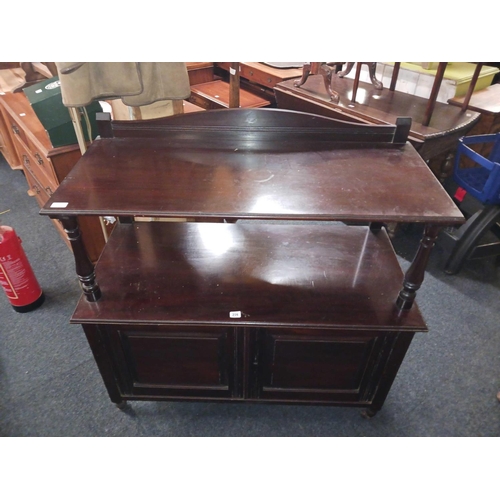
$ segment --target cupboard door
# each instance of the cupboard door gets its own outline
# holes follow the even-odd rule
[[[236,336],[232,328],[214,327],[198,327],[116,326],[107,326],[102,338],[108,345],[108,351],[113,360],[115,373],[123,396],[142,397],[140,396],[182,398],[226,398],[235,396],[235,362]]]
[[[390,337],[374,333],[327,330],[285,329],[262,329],[256,339],[255,356],[258,360],[257,379],[253,384],[257,389],[255,396],[260,399],[296,402],[313,402],[344,403],[369,402],[376,388],[378,368],[389,351]]]

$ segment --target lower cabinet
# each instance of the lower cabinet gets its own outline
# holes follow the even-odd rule
[[[84,324],[84,329],[112,401],[119,404],[128,399],[163,400],[193,399],[226,401],[237,400],[296,403],[333,404],[366,407],[377,411],[382,405],[413,336],[413,332],[393,333],[296,328],[211,326],[169,326],[98,325]]]

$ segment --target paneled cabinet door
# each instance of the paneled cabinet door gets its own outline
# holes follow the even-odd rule
[[[374,392],[376,381],[380,379],[380,369],[390,350],[391,338],[376,333],[329,330],[281,328],[277,329],[259,329],[256,340],[255,355],[257,368],[252,385],[255,389],[254,397],[261,399],[294,402],[345,403],[370,402]]]
[[[195,398],[224,399],[236,396],[235,369],[236,334],[233,328],[228,327],[126,326],[115,325],[94,327],[86,324],[85,330],[111,397],[117,383],[119,396],[135,398],[147,397],[170,398]]]

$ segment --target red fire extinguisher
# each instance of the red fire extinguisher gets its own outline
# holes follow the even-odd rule
[[[10,226],[0,226],[0,282],[14,310],[18,312],[27,312],[37,308],[43,303],[45,298],[42,290],[36,278],[23,249],[21,240]]]

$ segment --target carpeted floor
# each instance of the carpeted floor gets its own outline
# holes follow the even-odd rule
[[[443,256],[438,247],[433,253],[426,278],[417,298],[431,332],[417,334],[381,412],[371,420],[362,419],[358,410],[328,407],[174,402],[132,402],[124,412],[110,402],[89,348],[80,327],[68,322],[80,293],[71,254],[48,218],[39,216],[37,202],[26,194],[27,184],[21,172],[11,170],[0,157],[0,214],[0,224],[12,226],[22,239],[24,249],[46,295],[46,302],[40,309],[24,314],[15,313],[5,296],[0,296],[0,436],[339,436],[500,436],[500,404],[495,397],[500,387],[500,274],[492,261],[471,262],[458,276],[447,276],[442,272]],[[397,233],[394,243],[403,268],[407,267],[421,235],[413,227]]]

